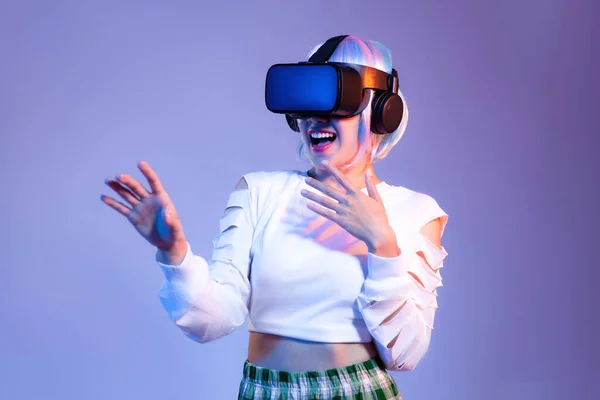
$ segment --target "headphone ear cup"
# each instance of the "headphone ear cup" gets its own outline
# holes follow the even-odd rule
[[[299,127],[296,119],[287,114],[285,114],[286,120],[288,125],[292,130],[296,132],[300,132],[300,128]]]
[[[399,126],[402,119],[404,108],[403,101],[396,93],[384,92],[383,93],[376,95],[373,101],[371,121],[371,130],[378,134],[389,134],[395,131]]]

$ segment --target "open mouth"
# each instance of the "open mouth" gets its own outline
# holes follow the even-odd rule
[[[320,132],[314,131],[309,134],[311,144],[313,148],[325,148],[336,140],[337,136],[335,133],[327,132]]]

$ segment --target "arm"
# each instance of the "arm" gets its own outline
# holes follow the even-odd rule
[[[425,223],[412,240],[404,240],[404,245],[400,245],[400,254],[380,256],[375,253],[368,253],[368,275],[358,301],[364,320],[373,337],[380,356],[389,370],[405,371],[414,369],[426,353],[430,342],[437,302],[437,288],[442,286],[440,269],[447,254],[440,242],[448,216],[434,203],[429,211],[424,212]]]
[[[250,249],[254,232],[254,226],[251,215],[251,206],[249,190],[246,180],[242,178],[230,196],[224,214],[220,220],[220,233],[213,238],[213,251],[210,262],[193,253],[188,242],[185,256],[180,264],[174,265],[166,264],[163,256],[157,252],[156,261],[165,275],[165,280],[159,292],[161,302],[171,319],[190,339],[203,343],[208,342],[229,334],[243,324],[248,313],[251,286],[248,278],[251,261]]]

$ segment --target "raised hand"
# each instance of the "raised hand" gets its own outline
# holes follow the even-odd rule
[[[139,182],[128,174],[120,174],[114,179],[108,179],[104,182],[117,193],[127,204],[122,203],[108,196],[101,196],[102,201],[127,218],[139,233],[151,244],[164,252],[169,253],[177,250],[180,256],[183,248],[187,245],[181,222],[172,201],[162,185],[157,175],[147,162],[142,161],[138,163],[138,167],[148,181],[150,188],[150,192]]]
[[[371,179],[371,169],[366,170],[365,180],[368,196],[352,185],[339,170],[327,163],[322,163],[328,171],[338,181],[344,190],[339,190],[310,177],[306,179],[307,184],[323,193],[324,196],[304,190],[300,194],[315,203],[308,202],[308,207],[318,214],[334,222],[358,239],[364,241],[368,248],[369,252],[385,256],[396,256],[399,251],[396,244],[396,237],[394,231],[390,225],[384,205],[375,185]]]

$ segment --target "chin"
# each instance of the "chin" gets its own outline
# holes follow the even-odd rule
[[[328,156],[314,157],[314,166],[320,169],[325,169],[325,167],[320,164],[324,161],[327,161],[330,165],[335,167],[338,168],[345,163],[343,159],[338,156],[334,155],[335,156]]]

